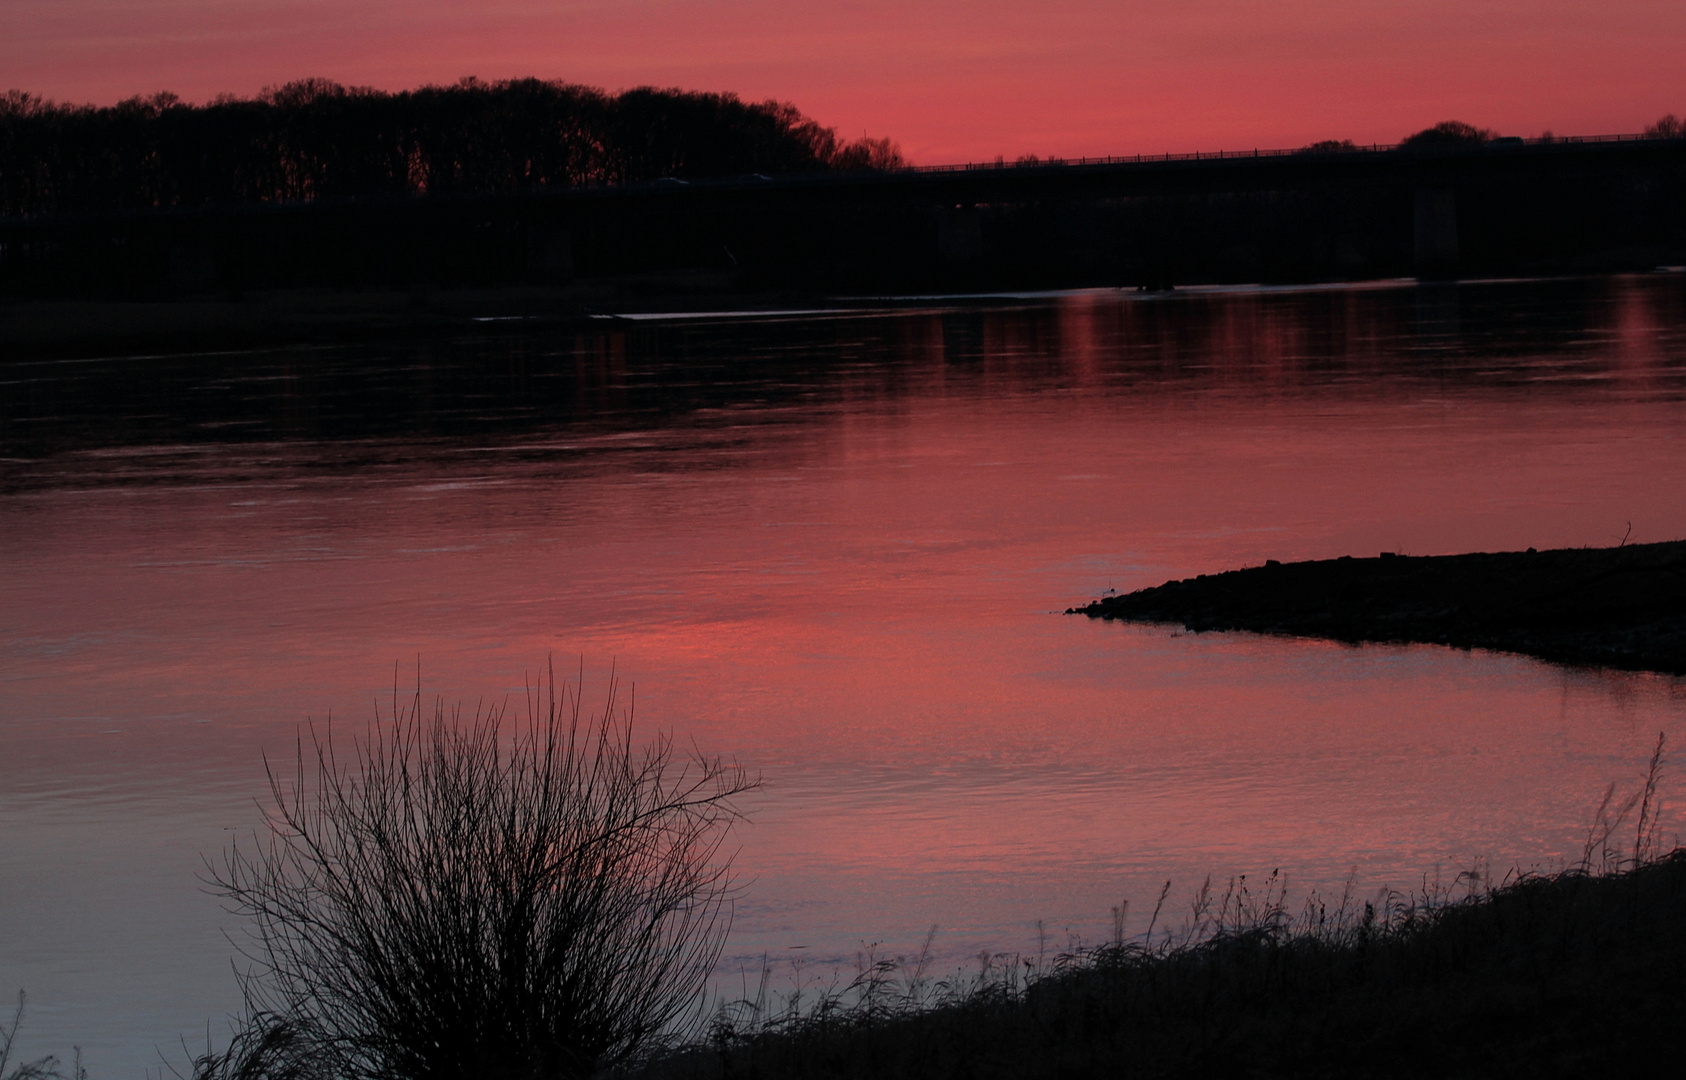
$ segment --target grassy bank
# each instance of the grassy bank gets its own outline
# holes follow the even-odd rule
[[[1652,855],[1645,825],[1656,825],[1650,801],[1640,812],[1640,839],[1625,851],[1612,850],[1610,825],[1626,815],[1604,812],[1581,866],[1557,874],[1518,874],[1496,884],[1470,872],[1413,894],[1384,893],[1372,899],[1311,897],[1291,911],[1279,879],[1202,889],[1179,913],[1160,903],[1137,916],[1143,928],[1125,941],[1126,910],[1115,911],[1116,941],[1045,961],[987,955],[973,972],[934,981],[926,958],[867,963],[852,982],[784,999],[733,1002],[717,1012],[704,1041],[666,1050],[598,1075],[605,1080],[721,1080],[756,1077],[879,1080],[991,1077],[1563,1077],[1668,1075],[1686,1053],[1686,848]],[[203,1056],[175,1075],[203,1080],[320,1080],[356,1074],[296,1052],[296,1032],[271,1013],[224,1054]],[[50,1058],[5,1068],[14,1019],[0,1026],[0,1076],[8,1080],[60,1080],[87,1074]],[[529,1075],[584,1075],[566,1068]]]
[[[1322,637],[1345,641],[1420,642],[1511,651],[1560,662],[1686,674],[1686,540],[1642,545],[1420,557],[1399,555],[1278,563],[1187,579],[1100,600],[1068,611],[1106,619],[1180,623],[1192,631],[1234,630]]]
[[[291,766],[270,773],[274,828],[233,844],[205,880],[250,922],[241,982],[245,1006],[225,1047],[163,1065],[183,1080],[393,1080],[449,1077],[664,1080],[1040,1077],[1563,1077],[1631,1075],[1677,1067],[1686,1049],[1686,847],[1662,841],[1662,733],[1638,789],[1621,798],[1607,788],[1575,865],[1557,873],[1467,871],[1409,893],[1295,897],[1280,876],[1203,885],[1188,901],[1171,901],[1170,883],[1145,910],[1115,909],[1109,942],[1047,958],[984,954],[975,969],[933,979],[929,945],[912,961],[864,961],[855,979],[775,997],[765,977],[754,999],[698,1008],[725,935],[732,885],[722,843],[740,815],[733,801],[759,783],[739,767],[698,755],[681,761],[664,735],[639,748],[613,694],[593,717],[551,673],[507,742],[502,707],[468,716],[413,698],[340,757],[329,734],[299,740]],[[86,1080],[79,1059],[13,1062],[12,1038],[23,1019],[23,997],[9,1022],[0,1015],[0,1080]]]
[[[1065,957],[1028,979],[1016,964],[933,986],[912,969],[872,968],[848,990],[769,1017],[744,1004],[721,1015],[709,1044],[651,1061],[638,1075],[654,1078],[799,1077],[1056,1077],[1073,1076],[1440,1077],[1620,1075],[1677,1065],[1686,1047],[1686,850],[1633,868],[1519,877],[1495,886],[1461,878],[1462,895],[1439,891],[1367,902],[1313,900],[1291,917],[1273,883],[1254,894],[1240,881],[1219,895],[1203,894],[1178,931]]]

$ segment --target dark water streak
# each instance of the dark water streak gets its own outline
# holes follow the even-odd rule
[[[357,346],[10,363],[0,368],[0,455],[9,460],[4,489],[177,480],[195,475],[203,457],[247,457],[247,468],[362,469],[393,461],[450,460],[489,443],[528,457],[590,452],[589,439],[682,431],[693,437],[782,422],[793,408],[809,417],[858,407],[864,399],[892,408],[928,378],[927,362],[940,361],[946,394],[1077,393],[1107,397],[1324,396],[1522,391],[1531,398],[1599,392],[1640,375],[1649,398],[1686,392],[1686,373],[1666,363],[1631,372],[1634,348],[1672,355],[1680,340],[1686,278],[1666,274],[1616,290],[1609,279],[1304,291],[1175,294],[1143,300],[1130,292],[1078,294],[1065,304],[1004,302],[958,310],[838,312],[837,316],[719,322],[679,318],[592,333],[519,334]],[[1639,341],[1623,333],[1634,303],[1645,307]],[[302,460],[285,451],[310,446]]]

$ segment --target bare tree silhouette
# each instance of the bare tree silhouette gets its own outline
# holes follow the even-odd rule
[[[484,194],[592,184],[623,184],[660,178],[895,168],[906,163],[890,139],[843,140],[787,102],[746,103],[735,95],[640,87],[613,96],[591,87],[533,78],[490,83],[472,79],[393,94],[312,77],[263,90],[254,100],[225,96],[199,107],[164,92],[102,108],[59,104],[15,89],[0,97],[0,214],[26,215],[62,212],[430,194]]]
[[[1644,135],[1654,138],[1676,138],[1686,136],[1686,121],[1670,113],[1645,128]]]

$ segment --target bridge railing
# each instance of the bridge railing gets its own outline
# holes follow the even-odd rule
[[[1010,161],[1000,157],[993,161],[907,166],[888,171],[910,173],[955,173],[1033,168],[1098,166],[1161,162],[1206,161],[1307,156],[1341,156],[1353,154],[1382,154],[1416,150],[1430,152],[1460,148],[1454,144],[1428,145],[1413,147],[1402,144],[1376,144],[1327,147],[1312,146],[1290,149],[1268,149],[1201,151],[1177,153],[1067,157],[1053,156],[1045,158],[1030,156]],[[1650,141],[1668,137],[1642,133],[1580,136],[1546,136],[1531,138],[1503,138],[1486,143],[1484,148],[1501,150],[1511,146],[1529,146]]]

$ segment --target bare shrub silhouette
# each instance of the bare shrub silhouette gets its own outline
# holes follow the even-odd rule
[[[290,775],[270,771],[269,836],[231,849],[209,878],[235,911],[251,919],[250,968],[243,976],[248,1018],[226,1053],[208,1053],[192,1064],[198,1077],[542,1078],[583,1076],[685,1030],[698,1019],[702,991],[729,930],[732,890],[725,841],[741,814],[733,800],[758,785],[740,766],[695,755],[677,758],[670,738],[659,735],[641,748],[633,742],[631,710],[618,711],[613,678],[601,713],[585,714],[578,685],[558,684],[553,672],[527,693],[525,718],[511,719],[505,707],[424,711],[420,693],[370,728],[345,759],[331,729],[300,739]]]
[[[18,991],[17,996],[17,1010],[12,1015],[12,1024],[0,1024],[0,1080],[64,1080],[64,1073],[59,1072],[59,1060],[50,1055],[33,1061],[20,1061],[14,1066],[12,1062],[12,1049],[17,1039],[17,1031],[24,1022],[24,991]],[[77,1050],[76,1055],[76,1066],[70,1080],[88,1080],[88,1073],[83,1073],[83,1051]]]

